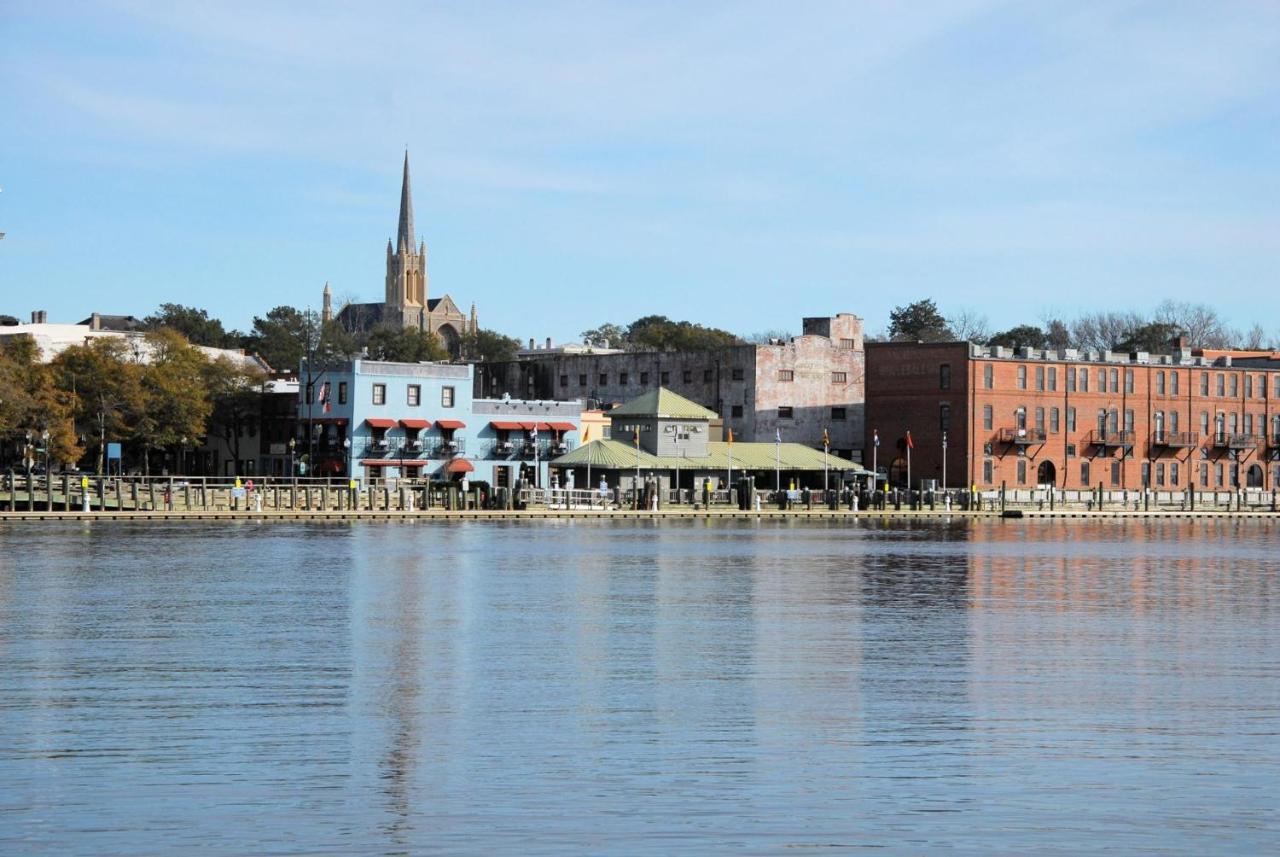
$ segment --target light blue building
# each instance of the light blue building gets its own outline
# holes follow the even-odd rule
[[[582,405],[576,401],[473,400],[471,365],[356,360],[310,370],[304,361],[300,375],[298,460],[309,463],[307,476],[354,477],[363,481],[390,478],[425,480],[461,479],[464,474],[497,487],[513,486],[518,479],[546,484],[549,460],[577,447]]]

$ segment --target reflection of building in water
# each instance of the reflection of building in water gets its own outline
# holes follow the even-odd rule
[[[1257,539],[1236,540],[1242,527],[1238,521],[1197,521],[1191,524],[1175,521],[1065,521],[1013,527],[1001,522],[974,522],[969,559],[972,599],[969,621],[972,656],[971,693],[978,707],[989,706],[991,718],[1000,719],[1019,706],[1060,705],[1065,712],[1088,704],[1104,711],[1108,704],[1141,713],[1168,707],[1169,696],[1180,692],[1168,683],[1214,679],[1239,668],[1238,653],[1222,641],[1231,628],[1273,627],[1277,585],[1275,560]],[[1280,630],[1265,632],[1280,643]]]

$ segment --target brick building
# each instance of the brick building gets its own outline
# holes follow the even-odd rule
[[[829,432],[832,453],[857,461],[862,461],[864,389],[863,323],[859,317],[843,314],[803,319],[802,334],[785,342],[741,345],[697,351],[583,353],[557,349],[523,352],[524,359],[476,366],[475,396],[496,397],[505,394],[524,399],[578,398],[599,403],[627,402],[662,386],[723,416],[725,429],[732,429],[736,441],[774,442],[776,433],[785,441],[821,448],[824,428]]]
[[[906,432],[911,434],[911,480],[934,479],[951,487],[1031,487],[1050,483],[1060,488],[1152,489],[1169,491],[1280,487],[1280,354],[1261,352],[1211,352],[1176,349],[1169,355],[1011,349],[956,343],[868,343],[867,348],[867,453],[878,433],[878,464],[895,484],[906,484]],[[947,466],[943,473],[943,433],[947,438]]]

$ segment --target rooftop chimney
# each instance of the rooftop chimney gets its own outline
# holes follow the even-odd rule
[[[43,324],[47,322],[47,311],[41,310],[34,310],[31,314],[31,324]]]

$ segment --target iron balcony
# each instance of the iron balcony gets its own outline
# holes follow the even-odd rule
[[[1089,444],[1106,448],[1131,448],[1134,444],[1135,433],[1130,430],[1102,430],[1094,429],[1089,436]]]
[[[1256,449],[1263,445],[1265,437],[1260,435],[1230,432],[1214,433],[1212,446],[1234,450]]]
[[[1046,431],[1042,428],[1028,427],[1015,427],[1013,428],[1003,428],[999,430],[998,438],[1001,443],[1010,444],[1017,446],[1030,446],[1044,444],[1047,439]]]
[[[1193,448],[1199,446],[1200,436],[1198,432],[1158,432],[1152,434],[1150,445],[1154,447],[1179,448]]]

